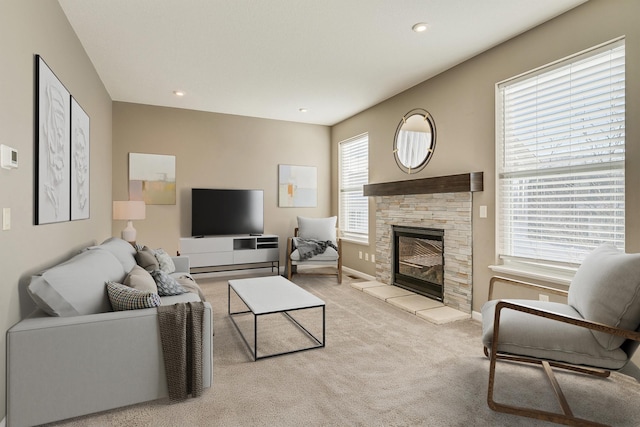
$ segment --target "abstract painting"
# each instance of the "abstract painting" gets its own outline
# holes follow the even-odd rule
[[[148,205],[176,205],[176,187],[175,156],[168,155],[129,153],[129,200],[143,200]]]
[[[317,207],[317,167],[307,166],[279,165],[279,178],[278,182],[279,190],[279,207]]]
[[[90,122],[89,117],[73,97],[71,99],[71,220],[89,219],[89,201],[90,189],[89,185],[90,173]]]
[[[71,190],[70,179],[70,94],[41,57],[36,54],[36,78],[37,86],[36,95],[37,99],[36,120],[36,179],[35,214],[34,221],[36,225],[66,221],[70,221],[70,194]]]

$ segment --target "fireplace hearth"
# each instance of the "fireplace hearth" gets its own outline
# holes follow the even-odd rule
[[[439,301],[443,301],[444,297],[444,230],[417,227],[392,226],[392,246],[393,254],[391,258],[393,262],[392,271],[392,281],[394,285],[401,287]]]

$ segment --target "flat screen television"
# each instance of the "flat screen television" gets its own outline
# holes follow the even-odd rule
[[[263,220],[264,208],[264,201],[263,190],[215,189],[192,188],[192,236],[232,235],[255,234],[264,234]]]

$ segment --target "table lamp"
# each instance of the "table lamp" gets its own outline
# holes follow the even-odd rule
[[[145,219],[146,206],[144,201],[113,201],[113,220],[124,220],[128,221],[126,228],[122,230],[121,236],[123,240],[127,241],[132,243],[136,241],[136,231],[132,224],[133,220]]]

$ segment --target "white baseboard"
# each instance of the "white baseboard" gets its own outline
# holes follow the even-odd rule
[[[5,417],[1,420],[0,421],[0,427],[5,427],[6,425],[6,417]]]
[[[476,311],[472,311],[472,320],[478,321],[478,322],[482,323],[482,315],[481,313]]]
[[[370,281],[374,281],[377,279],[374,277],[354,269],[346,267],[343,266],[343,274],[345,273],[350,274],[363,279]]]

